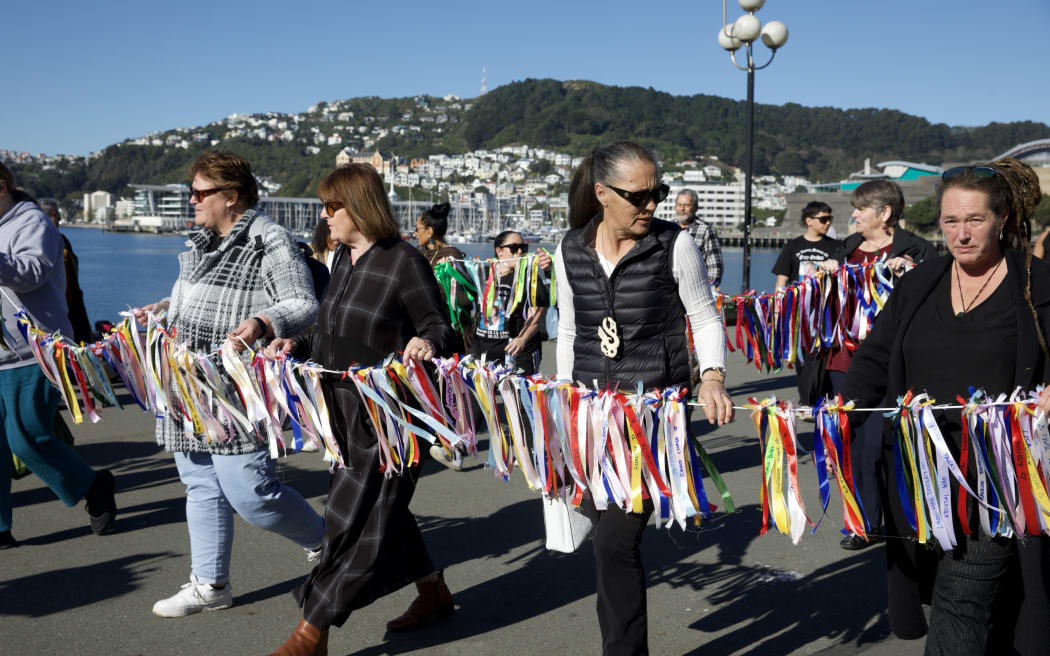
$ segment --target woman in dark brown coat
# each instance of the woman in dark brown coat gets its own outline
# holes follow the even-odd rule
[[[454,613],[453,600],[440,571],[433,565],[409,506],[418,476],[418,467],[407,468],[403,474],[386,479],[379,470],[379,449],[376,436],[352,383],[327,374],[322,385],[344,465],[333,472],[326,512],[326,532],[321,560],[295,595],[303,609],[303,618],[287,642],[273,653],[279,656],[327,654],[328,627],[342,625],[353,611],[414,581],[419,593],[406,613],[386,624],[389,631],[412,631],[431,617]],[[332,172],[318,188],[333,239],[339,243],[333,262],[332,277],[313,331],[294,340],[276,340],[269,352],[310,358],[330,370],[344,370],[352,363],[377,363],[391,352],[403,352],[406,357],[424,361],[446,351],[454,333],[432,269],[418,250],[401,240],[378,174],[366,165],[351,165]]]

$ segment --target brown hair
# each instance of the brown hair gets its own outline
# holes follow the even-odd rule
[[[234,153],[226,151],[211,151],[203,154],[191,165],[189,173],[191,179],[199,174],[215,183],[221,187],[229,187],[238,194],[236,209],[242,212],[257,204],[259,199],[258,187],[249,162],[242,157]],[[229,191],[220,192],[227,198],[232,198]]]
[[[936,191],[937,217],[941,212],[941,203],[945,191],[955,188],[983,192],[986,196],[989,209],[999,217],[1006,217],[999,243],[1001,247],[1026,252],[1024,297],[1035,321],[1036,331],[1045,359],[1050,363],[1050,353],[1039,322],[1037,313],[1031,300],[1031,217],[1042,196],[1038,177],[1030,166],[1014,158],[1005,158],[985,166],[994,170],[996,174],[988,177],[975,175],[975,167],[965,167],[959,175],[942,180]]]
[[[630,141],[622,141],[597,148],[586,156],[574,173],[569,190],[569,227],[575,229],[584,226],[594,217],[601,214],[603,209],[594,191],[594,184],[612,182],[620,167],[629,162],[642,162],[652,164],[657,170],[657,178],[659,178],[659,169],[655,157],[648,148]]]
[[[394,220],[389,200],[385,193],[382,180],[374,168],[369,165],[354,163],[338,168],[326,176],[318,186],[317,195],[324,202],[338,202],[345,208],[358,231],[369,240],[374,242],[379,240],[400,237],[398,223]]]
[[[871,180],[860,185],[853,191],[850,202],[856,209],[869,208],[878,211],[887,206],[891,208],[891,213],[886,222],[887,227],[894,227],[902,215],[905,205],[902,191],[897,183],[887,180]]]
[[[0,181],[6,183],[7,190],[12,196],[14,203],[25,201],[31,201],[35,202],[33,198],[27,193],[16,186],[14,176],[11,170],[4,164],[0,161]]]

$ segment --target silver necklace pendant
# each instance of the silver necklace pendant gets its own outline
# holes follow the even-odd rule
[[[604,356],[611,359],[616,357],[618,353],[620,344],[620,340],[618,332],[618,326],[614,318],[610,316],[606,316],[602,321],[598,331],[598,335],[601,341],[601,350]]]

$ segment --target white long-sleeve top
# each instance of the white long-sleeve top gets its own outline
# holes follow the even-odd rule
[[[727,356],[725,331],[716,309],[703,258],[695,242],[685,230],[676,237],[672,253],[672,273],[692,331],[692,336],[700,371],[713,367],[725,367]],[[554,263],[557,281],[557,303],[559,319],[556,356],[557,362],[557,374],[559,379],[571,379],[574,362],[573,344],[576,334],[572,288],[567,277],[562,254],[562,244],[556,248]],[[611,276],[615,265],[598,252],[599,262],[607,276]]]

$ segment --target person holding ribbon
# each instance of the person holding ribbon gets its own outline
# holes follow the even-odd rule
[[[685,320],[689,320],[701,372],[698,396],[708,420],[722,425],[733,418],[733,405],[724,387],[726,354],[724,329],[715,307],[703,259],[691,235],[673,223],[655,220],[654,211],[670,190],[661,181],[656,159],[648,149],[633,142],[619,142],[593,150],[575,171],[570,188],[570,227],[555,254],[559,323],[557,343],[557,378],[610,388],[689,388],[690,374]],[[630,513],[613,502],[603,509],[594,507],[593,499],[583,502],[595,510],[594,537],[597,583],[597,611],[605,655],[648,653],[645,574],[639,551],[643,532],[655,504],[642,486],[637,504],[629,500]]]
[[[925,393],[940,403],[966,402],[973,389],[983,390],[991,400],[1016,390],[1031,391],[1050,380],[1046,332],[1050,322],[1050,264],[1031,256],[1030,219],[1040,198],[1039,180],[1030,167],[1009,157],[985,166],[958,167],[945,171],[937,193],[939,224],[950,254],[925,261],[898,282],[871,333],[854,354],[842,393],[860,408],[900,406],[881,442],[880,485],[886,507],[889,619],[894,634],[905,639],[926,638],[926,654],[981,655],[988,653],[1050,654],[1050,542],[1045,529],[1050,512],[1042,485],[1032,485],[1024,461],[1012,462],[1009,447],[1002,459],[964,426],[957,411],[927,411],[917,430],[922,449],[936,449],[936,459],[916,458],[910,448],[901,448],[903,431],[912,423],[905,407],[914,394]],[[930,512],[909,492],[926,480],[934,501],[948,516]],[[1024,453],[1027,436],[1016,426],[1001,439],[1013,443],[1013,453]],[[1050,409],[1050,388],[1043,388],[1036,409],[1045,415]],[[881,414],[856,412],[851,422],[881,422]],[[1015,500],[990,510],[1002,493]],[[920,603],[932,603],[927,625]],[[1001,486],[1012,479],[1016,486]]]
[[[318,305],[304,256],[291,234],[257,209],[258,189],[250,164],[235,153],[216,151],[203,154],[190,168],[192,179],[190,199],[195,209],[195,223],[203,229],[190,234],[190,249],[179,256],[179,274],[169,298],[136,311],[139,322],[167,310],[167,328],[192,349],[206,354],[228,339],[237,350],[300,333],[312,324]],[[231,607],[234,600],[229,580],[235,512],[251,524],[283,535],[305,549],[310,560],[317,559],[324,532],[324,520],[298,492],[277,480],[275,464],[260,436],[227,426],[227,434],[216,439],[198,430],[199,423],[179,414],[168,414],[157,420],[156,441],[174,456],[180,478],[186,486],[186,512],[191,554],[191,579],[172,597],[155,602],[153,613],[161,617],[176,617]],[[226,399],[238,399],[236,384],[244,384],[218,362],[217,368],[227,390]],[[216,407],[207,410],[222,415]]]
[[[380,438],[356,385],[354,372],[343,375],[326,374],[323,385],[324,399],[341,456],[333,472],[326,509],[327,526],[321,560],[295,594],[304,615],[290,638],[272,654],[279,656],[326,654],[329,627],[344,625],[351,612],[414,581],[418,594],[406,612],[386,625],[389,631],[414,631],[433,616],[444,617],[454,613],[453,599],[441,571],[434,567],[409,506],[419,476],[419,459],[407,455],[401,472],[387,478],[379,467],[386,437]],[[407,371],[422,371],[418,363],[448,352],[454,336],[447,309],[429,263],[420,252],[402,240],[379,174],[369,165],[353,164],[336,169],[321,182],[318,192],[332,236],[340,244],[334,257],[332,279],[313,330],[294,339],[276,339],[267,351],[273,358],[286,354],[314,360],[328,370],[345,371],[356,363],[375,365],[394,352],[403,352]]]
[[[936,251],[930,243],[898,225],[905,207],[903,194],[899,185],[889,180],[871,180],[858,186],[851,195],[856,232],[846,237],[832,259],[823,261],[819,268],[831,272],[837,271],[841,263],[852,265],[862,265],[884,260],[895,275],[901,275],[910,267],[936,255]],[[884,520],[878,482],[873,476],[879,467],[882,427],[877,419],[867,423],[865,428],[856,434],[856,443],[851,452],[855,484],[868,526],[867,539],[852,532],[841,539],[840,546],[847,550],[863,549],[881,541],[880,531]],[[841,394],[856,344],[848,344],[839,348],[833,348],[826,358],[826,367],[833,394]],[[857,299],[851,296],[841,311],[848,316],[855,315]]]
[[[540,334],[549,301],[549,289],[533,277],[527,257],[528,247],[519,232],[507,230],[497,235],[493,241],[499,276],[494,282],[493,312],[487,314],[485,308],[481,308],[471,354],[479,358],[483,355],[490,361],[503,361],[519,370],[522,376],[531,376],[538,371],[541,352]],[[551,258],[542,250],[533,263],[537,270],[549,271],[551,264]]]
[[[13,517],[11,489],[13,453],[54,492],[65,505],[71,507],[85,498],[91,529],[96,535],[111,531],[116,512],[114,475],[108,470],[95,471],[68,445],[56,436],[52,428],[60,396],[36,362],[30,341],[26,336],[25,313],[42,329],[60,332],[69,338],[72,334],[66,302],[66,277],[62,264],[63,241],[57,229],[30,196],[16,187],[13,173],[0,162],[0,304],[4,325],[0,338],[0,500],[0,550],[19,545],[11,532]]]
[[[820,264],[838,252],[840,243],[827,235],[833,221],[832,208],[822,201],[811,201],[801,210],[801,222],[805,230],[803,234],[785,244],[772,269],[772,273],[776,276],[776,290],[782,290],[790,284],[816,274]],[[799,402],[806,405],[814,405],[819,397],[831,391],[824,359],[815,354],[807,353],[803,364],[796,367]]]

